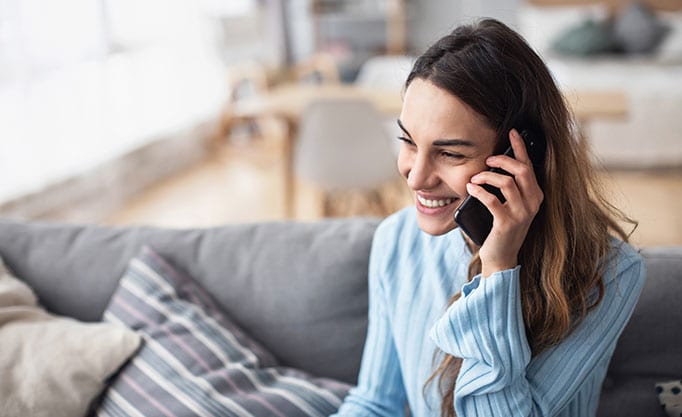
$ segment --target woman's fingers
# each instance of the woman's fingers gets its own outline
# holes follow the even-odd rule
[[[531,198],[525,198],[512,177],[500,174],[490,173],[483,175],[480,174],[472,178],[472,187],[468,187],[467,191],[482,202],[490,211],[498,222],[506,222],[507,218],[524,223],[529,219],[532,219],[537,212],[542,201],[542,196],[535,195]],[[503,203],[493,194],[483,187],[486,184],[499,188],[506,201]]]
[[[527,165],[532,165],[524,140],[516,129],[512,129],[509,133],[509,137],[513,151],[514,151],[515,159],[520,162]]]
[[[544,199],[544,195],[533,176],[522,181],[510,176],[489,172],[483,172],[472,177],[471,182],[476,185],[480,186],[487,184],[499,188],[507,201],[504,205],[514,212],[518,212],[522,211],[534,214],[538,211],[541,204]],[[491,194],[487,190],[483,189],[484,192]]]
[[[514,152],[514,158],[502,155],[493,155],[486,160],[487,164],[492,167],[499,167],[510,173],[515,177],[523,175],[529,172],[533,173],[532,166],[533,166],[528,153],[525,142],[516,129],[512,129],[509,134],[510,141]]]
[[[509,173],[509,175],[487,171],[482,172],[472,177],[470,194],[477,198],[490,210],[494,217],[500,220],[509,215],[523,222],[526,216],[532,218],[537,212],[544,198],[543,193],[539,186],[523,140],[514,128],[510,133],[510,139],[516,158],[500,155],[491,157],[486,161],[489,166],[499,168]],[[482,186],[486,184],[499,188],[507,203],[502,203]]]
[[[485,161],[490,167],[494,167],[502,169],[512,175],[522,197],[531,202],[538,208],[544,197],[542,191],[539,186],[532,164],[528,155],[524,141],[514,128],[510,133],[510,140],[514,150],[515,158],[501,155],[492,156]],[[482,173],[475,176],[475,178],[484,173]]]
[[[479,185],[471,183],[469,183],[466,185],[468,193],[479,200],[491,213],[495,219],[499,219],[505,217],[504,208],[504,204],[493,194],[489,192]]]
[[[510,202],[510,204],[516,204],[522,200],[521,193],[517,184],[512,176],[496,173],[489,171],[484,171],[471,178],[471,182],[477,185],[489,184],[500,189],[506,200]]]

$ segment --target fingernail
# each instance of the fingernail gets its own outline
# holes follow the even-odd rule
[[[472,183],[468,183],[466,184],[467,190],[471,191],[469,190],[471,190],[475,187],[474,186]]]

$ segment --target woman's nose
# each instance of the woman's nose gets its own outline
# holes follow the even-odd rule
[[[428,158],[416,157],[411,168],[408,172],[407,179],[407,183],[410,188],[414,190],[424,189],[428,189],[433,187],[435,180],[435,176]]]

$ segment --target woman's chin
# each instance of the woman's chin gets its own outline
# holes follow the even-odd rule
[[[445,206],[431,207],[427,207],[420,203],[420,202],[417,198],[415,202],[416,203],[417,221],[420,229],[425,233],[436,236],[445,234],[458,227],[454,220],[454,214],[459,204],[459,199],[455,199],[449,204]]]
[[[418,212],[417,215],[417,222],[420,229],[424,232],[431,235],[436,236],[442,235],[447,233],[453,230],[458,227],[454,220],[453,216],[448,219],[438,218],[431,217]]]

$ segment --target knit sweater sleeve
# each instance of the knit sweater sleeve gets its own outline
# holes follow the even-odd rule
[[[380,227],[375,236],[370,257],[369,272],[369,297],[368,328],[357,385],[350,390],[338,412],[333,417],[370,417],[379,416],[392,417],[404,415],[406,406],[406,396],[399,361],[392,334],[386,296],[382,283],[385,272],[381,264],[385,254],[387,241],[383,236],[382,232],[387,227]]]
[[[462,297],[452,304],[431,330],[431,336],[440,349],[463,360],[455,388],[455,407],[457,415],[466,417],[498,415],[529,416],[555,416],[568,406],[585,411],[583,415],[593,414],[593,396],[584,392],[586,386],[599,391],[606,367],[615,347],[616,342],[631,315],[643,285],[645,274],[643,260],[636,254],[630,254],[616,264],[616,279],[605,280],[605,293],[603,299],[565,340],[531,359],[531,351],[526,337],[520,299],[519,271],[521,267],[496,273],[487,278],[476,277],[462,288]]]

